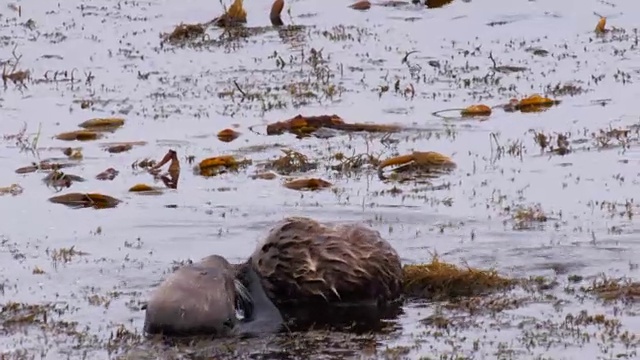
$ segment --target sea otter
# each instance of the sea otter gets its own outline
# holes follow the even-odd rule
[[[382,238],[379,232],[359,224],[347,224],[335,225],[323,224],[307,217],[290,217],[284,219],[271,229],[264,241],[260,242],[247,262],[239,267],[239,279],[246,284],[242,276],[257,277],[264,293],[282,313],[293,317],[310,316],[317,320],[328,315],[335,315],[336,311],[341,312],[340,308],[351,307],[345,313],[354,314],[354,309],[373,319],[381,315],[380,310],[389,309],[388,305],[398,305],[401,298],[402,286],[402,268],[399,256],[390,244]]]
[[[276,333],[282,329],[284,317],[293,318],[307,317],[312,323],[327,316],[358,313],[360,319],[377,321],[382,314],[380,310],[401,299],[402,268],[398,254],[376,231],[358,224],[347,224],[332,226],[304,217],[289,217],[276,224],[244,264],[233,265],[221,256],[213,255],[179,269],[167,278],[155,291],[146,309],[145,330],[148,334],[159,333],[175,335],[253,336]],[[236,317],[237,309],[245,315],[242,319]]]
[[[148,335],[160,334],[173,337],[206,335],[217,337],[226,337],[235,335],[250,336],[265,332],[276,332],[282,321],[280,314],[270,302],[262,303],[266,297],[257,278],[245,278],[245,285],[236,279],[236,269],[223,256],[211,255],[197,262],[180,267],[162,282],[154,291],[145,309],[144,332]],[[243,312],[243,318],[238,318],[238,311]],[[251,326],[244,325],[251,322]]]

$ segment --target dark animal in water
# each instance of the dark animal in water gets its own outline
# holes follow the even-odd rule
[[[148,334],[162,334],[172,336],[189,336],[203,334],[209,334],[217,336],[227,336],[233,333],[238,321],[236,314],[236,308],[244,308],[243,302],[248,299],[247,291],[241,283],[236,281],[234,267],[224,258],[217,255],[211,255],[197,262],[180,267],[166,279],[156,288],[147,304],[144,326],[144,331]]]
[[[335,306],[357,305],[360,313],[369,318],[376,318],[378,310],[401,299],[402,268],[398,254],[376,231],[358,224],[347,224],[332,226],[304,217],[289,217],[275,225],[244,264],[232,265],[221,256],[213,255],[179,269],[167,278],[154,293],[147,306],[145,329],[146,333],[162,333],[166,335],[189,335],[206,334],[220,337],[233,335],[254,336],[278,332],[284,323],[283,314],[298,316],[306,311],[316,316],[335,313]],[[237,309],[245,314],[241,320],[236,316]]]
[[[282,323],[282,317],[273,304],[269,301],[260,285],[258,276],[249,273],[243,278],[247,286],[237,280],[235,267],[220,255],[211,255],[197,262],[180,267],[166,279],[154,291],[146,307],[144,330],[148,335],[159,334],[176,337],[205,335],[217,337],[240,336],[255,336],[265,333],[277,332]],[[238,312],[242,312],[244,317],[238,318]]]
[[[259,244],[244,267],[256,273],[267,296],[281,311],[285,308],[308,308],[319,312],[324,305],[346,305],[350,304],[382,306],[395,302],[401,298],[403,272],[398,254],[389,243],[382,238],[379,232],[358,224],[345,224],[333,226],[320,223],[312,219],[303,217],[288,217],[271,229],[265,240]]]

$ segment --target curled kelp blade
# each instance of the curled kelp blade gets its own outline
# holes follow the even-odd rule
[[[331,187],[332,185],[331,183],[322,179],[318,178],[302,178],[300,179],[296,179],[288,181],[283,184],[286,188],[300,191],[309,190],[313,191],[315,190],[319,190]]]
[[[430,174],[439,174],[453,170],[457,167],[456,163],[449,157],[440,153],[431,151],[424,152],[420,151],[415,151],[409,154],[392,157],[381,162],[378,167],[378,175],[380,179],[387,180],[388,178],[384,173],[385,168],[394,167],[391,171],[395,173],[419,172],[423,176],[428,176]]]
[[[98,131],[107,130],[114,130],[124,125],[125,121],[123,118],[95,118],[83,122],[78,125],[80,127],[89,130],[94,130]]]
[[[230,142],[238,138],[238,137],[242,134],[230,128],[226,128],[217,133],[217,137],[220,141],[225,142]]]
[[[133,186],[127,191],[131,192],[138,193],[142,195],[159,195],[163,193],[162,189],[148,185],[148,184],[141,183]]]
[[[397,132],[403,129],[397,125],[381,124],[359,123],[347,123],[339,116],[334,114],[330,115],[306,116],[299,114],[287,120],[271,123],[267,125],[266,130],[267,135],[280,135],[287,132],[295,135],[299,137],[309,136],[317,131],[321,129],[329,129],[338,130],[346,132],[358,132],[381,133]]]
[[[233,171],[252,163],[251,159],[237,159],[231,155],[223,155],[221,156],[212,157],[201,160],[194,168],[194,173],[207,177],[211,177],[230,170]]]
[[[75,209],[91,207],[97,209],[114,208],[122,201],[113,197],[97,193],[70,193],[56,196],[49,198],[50,203],[62,204]]]
[[[55,136],[56,139],[66,141],[91,141],[99,139],[103,137],[103,135],[101,132],[90,130],[77,130],[73,131],[61,133]]]
[[[39,163],[34,163],[31,165],[19,168],[14,171],[19,174],[23,174],[32,173],[38,171],[49,171],[56,170],[64,168],[76,166],[78,164],[70,163],[55,163],[47,161],[42,161]]]

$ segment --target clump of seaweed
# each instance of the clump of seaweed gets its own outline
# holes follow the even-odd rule
[[[39,163],[32,163],[32,165],[27,166],[16,169],[15,171],[17,174],[21,174],[32,173],[38,171],[52,171],[74,166],[77,164],[69,163],[54,163],[44,160]]]
[[[380,164],[380,158],[370,153],[365,153],[355,154],[355,153],[351,156],[347,156],[343,153],[339,152],[332,157],[340,163],[330,166],[330,169],[336,171],[340,172],[342,174],[353,172],[364,168],[367,164],[377,168]]]
[[[640,282],[636,282],[626,278],[615,279],[607,277],[604,275],[594,280],[590,286],[581,288],[582,291],[596,295],[597,297],[606,302],[619,301],[626,303],[633,303],[640,300]]]
[[[233,129],[228,128],[220,131],[217,135],[218,139],[223,142],[230,142],[238,138],[241,134]]]
[[[0,313],[0,320],[4,327],[24,325],[22,326],[48,322],[47,321],[47,314],[50,307],[43,305],[37,305],[13,302],[9,302],[2,305]]]
[[[281,174],[287,175],[296,172],[306,172],[317,168],[317,163],[309,161],[307,156],[299,152],[288,149],[281,149],[284,155],[268,162],[263,166],[268,170],[273,170]]]
[[[533,229],[538,225],[547,222],[549,218],[540,205],[539,204],[534,206],[519,206],[514,209],[508,208],[504,209],[508,212],[513,210],[512,214],[512,218],[514,222],[513,226],[514,230],[529,230]]]
[[[1,77],[3,82],[4,88],[7,89],[7,84],[10,80],[18,89],[27,88],[26,81],[30,79],[31,74],[29,70],[16,70],[19,64],[22,57],[22,55],[18,56],[15,51],[17,47],[17,43],[12,50],[12,54],[14,58],[14,62],[12,68],[7,71],[7,66],[8,62],[4,64]]]
[[[0,187],[0,196],[10,194],[13,196],[16,196],[22,193],[25,190],[18,184],[11,184],[10,186],[2,187]]]
[[[158,178],[164,183],[167,188],[173,189],[177,189],[181,170],[180,163],[177,154],[176,150],[169,150],[165,155],[162,160],[148,169],[149,173],[155,176],[154,177]],[[161,169],[167,162],[169,165],[167,173],[161,174]]]
[[[60,191],[64,188],[68,188],[75,182],[83,182],[86,180],[79,176],[71,174],[67,174],[63,172],[58,170],[54,170],[48,174],[44,177],[43,182],[49,187],[53,187],[56,191]]]
[[[128,191],[130,192],[139,193],[145,195],[157,195],[162,194],[162,190],[159,188],[151,186],[147,184],[140,183],[131,187]]]
[[[109,168],[98,174],[95,178],[98,180],[105,181],[110,181],[114,179],[119,173],[119,171],[113,168]]]
[[[209,177],[230,171],[236,171],[242,167],[249,165],[253,162],[249,159],[245,159],[239,160],[230,155],[226,155],[222,156],[218,156],[204,159],[194,167],[194,172],[202,176]]]
[[[349,5],[349,7],[355,10],[361,10],[361,11],[370,9],[371,7],[371,3],[367,0],[360,0],[351,5]]]
[[[304,116],[299,114],[292,118],[284,121],[272,123],[267,125],[267,135],[279,135],[288,132],[296,135],[301,138],[307,136],[322,128],[327,128],[337,130],[353,132],[370,132],[381,133],[396,132],[402,129],[399,126],[393,125],[367,124],[363,123],[354,123],[350,124],[345,122],[339,115],[334,115]]]
[[[62,204],[75,209],[93,207],[91,208],[97,209],[114,208],[122,201],[110,196],[97,193],[69,193],[49,198],[49,201],[57,204]]]
[[[18,133],[9,135],[4,135],[3,139],[8,141],[11,140],[15,141],[15,145],[22,151],[26,152],[30,152],[35,155],[37,152],[37,145],[40,137],[41,131],[41,124],[40,124],[37,132],[32,138],[26,134],[27,128],[27,123],[25,122],[22,129]]]
[[[233,27],[240,26],[246,23],[247,19],[247,15],[246,11],[243,6],[243,0],[235,0],[229,8],[225,10],[224,14],[220,16],[213,20],[213,22],[216,26],[225,28],[228,27]]]
[[[411,172],[415,174],[414,177],[421,175],[428,177],[436,177],[441,174],[455,169],[458,166],[448,157],[436,152],[425,152],[415,151],[410,154],[392,157],[381,162],[378,166],[378,175],[381,180],[386,180],[387,178],[384,174],[384,169],[393,166],[399,166],[392,170],[395,174]]]
[[[331,183],[322,179],[316,178],[304,178],[298,179],[288,181],[284,183],[284,187],[294,190],[302,191],[307,190],[316,191],[314,190],[319,190],[331,187],[332,185]]]
[[[70,263],[75,256],[83,256],[90,255],[86,252],[82,251],[76,249],[74,245],[69,248],[65,248],[55,249],[51,251],[47,250],[47,254],[49,254],[54,264],[61,263]]]
[[[85,129],[97,131],[111,131],[123,126],[125,123],[125,119],[121,118],[95,118],[88,120],[81,123],[78,126]]]
[[[173,31],[169,34],[165,34],[165,40],[167,40],[171,43],[177,43],[187,41],[196,38],[205,34],[205,27],[201,24],[182,24],[177,25]]]
[[[417,298],[435,300],[447,300],[456,298],[483,295],[495,291],[509,289],[518,283],[515,280],[503,277],[493,270],[481,270],[468,267],[463,268],[441,261],[435,254],[429,264],[404,265],[403,269],[403,288],[405,295],[411,298]]]

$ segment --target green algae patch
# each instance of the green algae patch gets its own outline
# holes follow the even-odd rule
[[[440,260],[435,255],[429,264],[404,265],[403,270],[403,286],[404,292],[408,297],[438,300],[447,300],[460,297],[483,295],[494,291],[511,289],[518,281],[503,277],[493,270],[483,270],[471,268],[463,268]]]

